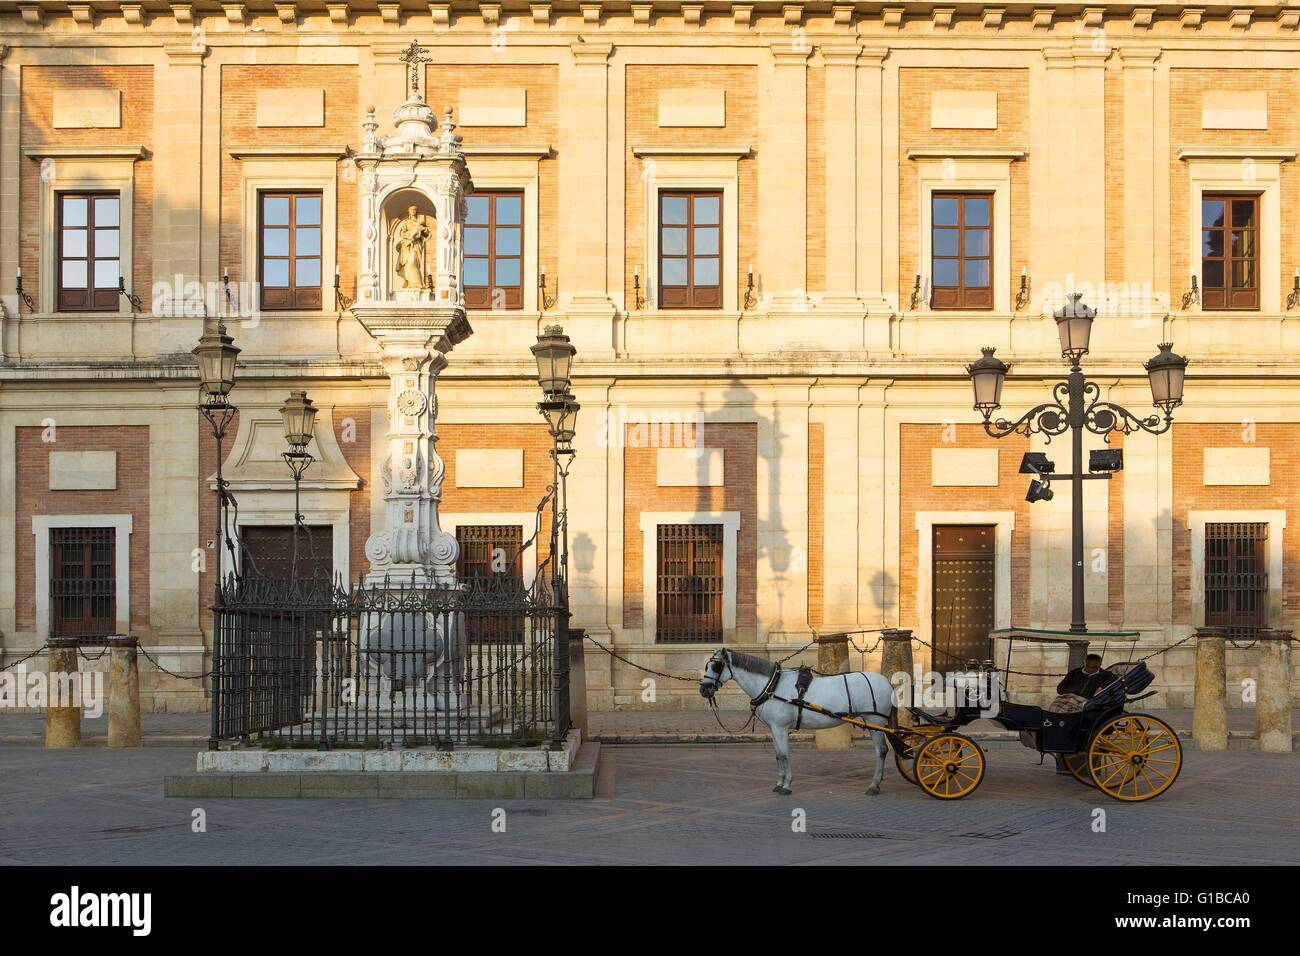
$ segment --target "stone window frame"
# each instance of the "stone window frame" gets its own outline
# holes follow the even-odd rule
[[[123,634],[130,633],[130,586],[131,582],[130,553],[130,537],[133,532],[133,516],[129,514],[45,514],[32,516],[32,532],[35,538],[34,583],[36,636],[43,643],[50,639],[52,620],[51,596],[49,586],[51,578],[52,550],[50,530],[54,528],[115,528],[115,631]]]
[[[523,541],[527,541],[536,527],[537,515],[533,512],[459,512],[439,515],[439,526],[446,532],[455,537],[457,529],[462,526],[483,525],[519,525],[523,531]],[[525,548],[522,554],[522,564],[521,571],[525,589],[531,589],[536,579],[539,541],[534,541],[532,546]]]
[[[698,512],[642,512],[639,517],[639,526],[642,533],[642,551],[643,641],[655,644],[657,631],[657,562],[654,557],[657,553],[658,526],[662,524],[696,524],[723,525],[723,570],[722,645],[734,642],[736,634],[738,579],[738,544],[741,516],[740,511]],[[689,642],[674,642],[665,646],[678,649],[696,646]],[[700,642],[697,646],[715,648],[716,642]]]
[[[268,309],[266,314],[281,317],[300,315],[316,316],[337,311],[333,290],[333,279],[338,262],[338,160],[346,154],[345,147],[237,146],[230,150],[231,157],[242,161],[241,189],[242,239],[240,250],[239,276],[242,282],[259,284],[252,306],[260,313],[261,197],[263,193],[319,192],[322,200],[321,219],[321,307],[317,309]]]
[[[1295,149],[1226,147],[1186,147],[1179,151],[1178,158],[1188,165],[1188,214],[1186,239],[1189,265],[1200,289],[1204,289],[1201,252],[1202,238],[1201,200],[1204,194],[1238,193],[1259,196],[1257,242],[1259,278],[1259,300],[1257,308],[1246,310],[1205,309],[1201,297],[1187,306],[1198,312],[1280,312],[1283,308],[1281,202],[1281,163],[1296,160]]]
[[[643,311],[671,314],[678,311],[694,315],[713,312],[737,312],[739,308],[739,161],[751,154],[748,146],[632,146],[633,155],[644,159],[644,262],[637,264],[642,276]],[[683,309],[660,307],[658,281],[659,243],[659,194],[666,191],[710,191],[722,193],[721,226],[721,301],[719,307]],[[650,274],[655,276],[655,288],[646,288],[645,281]]]
[[[522,295],[522,309],[509,309],[511,316],[539,312],[538,287],[540,267],[540,161],[551,154],[551,145],[523,145],[519,146],[467,146],[463,149],[475,188],[493,192],[523,192],[523,239],[521,271]],[[556,294],[552,280],[548,284],[547,295]]]
[[[1193,626],[1205,626],[1205,528],[1207,524],[1222,523],[1262,523],[1268,525],[1268,627],[1280,626],[1279,617],[1284,611],[1285,591],[1283,577],[1285,563],[1283,545],[1284,532],[1287,525],[1287,511],[1283,509],[1244,509],[1240,510],[1188,510],[1186,518],[1189,536],[1190,587],[1189,592],[1189,620]]]
[[[66,316],[79,319],[117,315],[130,316],[133,308],[125,296],[120,296],[117,308],[111,311],[58,311],[59,230],[58,198],[61,193],[117,193],[119,200],[119,250],[120,274],[126,281],[128,291],[144,297],[144,293],[133,288],[134,262],[134,164],[144,153],[142,146],[119,147],[35,147],[24,150],[24,155],[42,164],[38,205],[39,239],[39,284],[36,297],[37,311],[42,314]]]
[[[1008,267],[1012,260],[1012,222],[1011,163],[1025,159],[1027,154],[1024,150],[940,149],[912,149],[907,157],[917,163],[918,185],[917,272],[921,275],[923,291],[917,312],[953,315],[969,310],[981,313],[1011,314],[1013,310],[1011,271]],[[991,268],[993,299],[992,307],[957,309],[932,307],[932,206],[934,193],[973,193],[990,194],[993,198]]]

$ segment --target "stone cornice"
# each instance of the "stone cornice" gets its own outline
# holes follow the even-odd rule
[[[1180,148],[1177,155],[1180,160],[1236,160],[1245,159],[1268,160],[1281,162],[1294,161],[1297,156],[1297,147],[1246,146],[1214,145],[1216,146],[1189,146]]]
[[[462,153],[468,158],[481,157],[518,157],[538,159],[548,157],[552,151],[552,146],[548,144],[520,144],[518,145],[462,145]]]
[[[57,145],[24,146],[22,150],[24,155],[34,158],[95,159],[139,159],[144,157],[145,149],[143,145],[71,146]]]
[[[252,145],[230,146],[229,153],[235,159],[278,158],[282,157],[303,158],[340,158],[348,154],[347,145]]]
[[[907,158],[912,160],[975,159],[983,159],[1017,161],[1027,159],[1028,149],[985,147],[945,147],[937,146],[912,148],[907,151]]]
[[[633,145],[631,148],[634,156],[703,156],[722,157],[738,159],[751,155],[752,147],[746,144],[693,144],[691,145]]]

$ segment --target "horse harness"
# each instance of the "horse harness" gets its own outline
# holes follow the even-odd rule
[[[813,669],[806,665],[798,667],[795,684],[796,695],[794,700],[776,695],[775,690],[782,674],[781,664],[776,664],[768,682],[762,691],[750,701],[751,714],[755,714],[758,708],[769,700],[775,700],[792,705],[798,710],[794,730],[800,731],[804,712],[809,709],[838,719],[857,718],[867,715],[887,716],[878,710],[874,689],[868,679],[867,686],[872,698],[872,710],[864,713],[851,709],[844,713],[833,713],[803,699],[813,679]],[[849,674],[842,674],[846,696],[851,708],[852,697],[847,678]]]

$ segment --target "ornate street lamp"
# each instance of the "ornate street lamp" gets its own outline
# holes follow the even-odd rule
[[[1072,440],[1072,474],[1054,474],[1037,471],[1030,500],[1051,500],[1050,481],[1069,480],[1072,485],[1072,632],[1086,634],[1083,567],[1083,480],[1108,479],[1122,466],[1122,458],[1101,456],[1084,472],[1082,435],[1085,429],[1108,439],[1112,432],[1127,434],[1139,431],[1158,436],[1172,428],[1172,410],[1182,404],[1187,359],[1172,352],[1172,344],[1160,344],[1158,354],[1146,363],[1154,405],[1164,413],[1140,416],[1115,403],[1101,400],[1099,386],[1086,380],[1080,366],[1081,357],[1088,353],[1094,311],[1081,303],[1077,293],[1054,315],[1060,336],[1062,355],[1071,365],[1066,381],[1053,386],[1053,400],[1035,407],[1015,421],[992,417],[1000,407],[1001,388],[1009,367],[994,357],[992,348],[983,349],[984,357],[967,367],[974,393],[974,407],[982,416],[986,433],[997,439],[1013,434],[1043,434],[1048,440],[1069,430]],[[1076,649],[1072,641],[1072,668]],[[1081,638],[1079,649],[1087,643]]]
[[[548,490],[552,500],[552,516],[550,554],[553,599],[556,603],[556,636],[554,654],[555,693],[558,735],[563,736],[571,722],[568,676],[569,670],[569,617],[567,583],[568,543],[567,512],[567,473],[574,454],[572,443],[576,433],[576,420],[580,406],[569,390],[572,363],[576,350],[559,325],[547,326],[531,349],[537,361],[538,379],[544,397],[537,407],[546,421],[552,438],[553,482]]]
[[[300,486],[303,473],[316,459],[306,450],[314,435],[314,422],[318,411],[307,396],[305,390],[292,391],[280,409],[285,437],[290,449],[281,455],[290,469],[294,482],[294,520],[290,587],[296,590],[298,586],[299,540],[299,530],[303,523],[303,518],[300,512]]]
[[[571,366],[576,350],[559,325],[551,325],[546,327],[531,350],[537,362],[539,385],[548,399],[555,399],[569,391]]]
[[[235,503],[222,474],[224,436],[238,409],[228,400],[235,383],[236,358],[240,351],[226,331],[224,324],[218,323],[215,328],[205,330],[192,353],[196,359],[200,382],[200,398],[198,409],[209,426],[215,441],[217,514],[214,598],[213,612],[214,616],[211,727],[208,749],[217,750],[219,733],[218,721],[220,709],[216,704],[220,664],[217,608],[221,607],[224,584],[223,553],[228,547],[231,552],[232,568],[236,567],[232,536],[227,534],[229,509]]]

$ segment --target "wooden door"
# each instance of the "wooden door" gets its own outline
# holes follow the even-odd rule
[[[933,529],[932,621],[931,632],[935,649],[932,666],[935,671],[946,672],[965,669],[969,660],[982,662],[992,657],[992,642],[988,634],[994,627],[995,593],[996,529],[994,525],[935,525]]]

